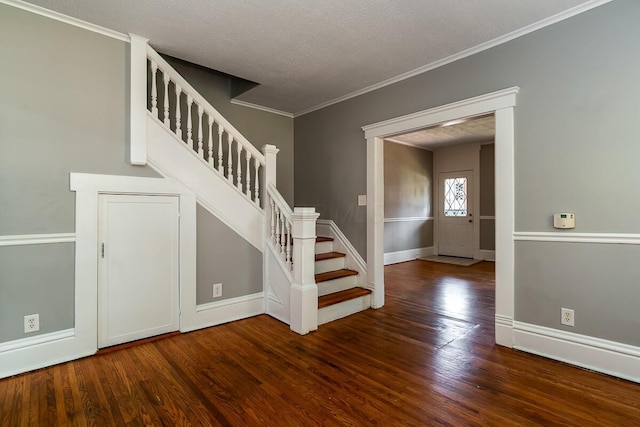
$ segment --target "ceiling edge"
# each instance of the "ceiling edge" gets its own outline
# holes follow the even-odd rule
[[[407,79],[475,54],[515,39],[535,31],[559,22],[607,3],[613,0],[592,0],[522,28],[515,31],[442,59],[423,66],[375,84],[314,106],[294,113],[293,118],[298,117],[370,92]]]
[[[231,104],[242,106],[259,110],[267,112],[284,116],[290,118],[294,118],[294,115],[291,113],[259,105],[235,99],[231,99]]]
[[[125,42],[130,43],[130,36],[126,34],[113,30],[76,18],[29,3],[19,0],[0,0],[1,3],[21,9],[30,12],[68,24]]]

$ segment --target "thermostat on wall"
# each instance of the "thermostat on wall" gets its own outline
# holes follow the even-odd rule
[[[554,216],[554,228],[564,229],[568,229],[575,228],[575,215],[572,213],[555,213]]]

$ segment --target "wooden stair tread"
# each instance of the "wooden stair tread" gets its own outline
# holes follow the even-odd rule
[[[329,252],[325,253],[315,254],[315,261],[319,261],[338,258],[346,257],[346,254],[338,252]]]
[[[316,237],[316,241],[317,243],[324,242],[330,242],[334,240],[333,238],[329,237],[318,236]]]
[[[327,281],[341,278],[356,275],[358,275],[358,272],[353,270],[347,269],[339,269],[341,270],[336,270],[318,274],[315,275],[315,279],[316,283],[324,282]]]
[[[318,298],[318,309],[322,308],[342,302],[371,294],[371,290],[359,287],[355,287],[350,289],[322,296]]]

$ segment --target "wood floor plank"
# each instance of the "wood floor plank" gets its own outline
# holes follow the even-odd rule
[[[86,425],[323,426],[441,426],[617,426],[640,425],[640,385],[494,345],[494,264],[485,263],[464,267],[416,261],[385,267],[385,307],[367,311],[321,326],[318,331],[302,337],[290,331],[287,326],[265,315],[113,351],[38,371],[0,380],[0,426],[40,425],[45,426]]]

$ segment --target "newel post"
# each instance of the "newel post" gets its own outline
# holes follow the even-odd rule
[[[315,208],[295,208],[292,218],[293,226],[292,234],[293,240],[293,282],[290,295],[290,326],[291,330],[303,335],[318,328],[318,290],[315,280],[315,257],[316,223],[319,213],[315,213]]]
[[[130,33],[130,67],[129,82],[130,86],[129,99],[129,116],[130,133],[129,137],[130,151],[130,163],[136,165],[145,165],[147,161],[147,50],[148,39]]]

